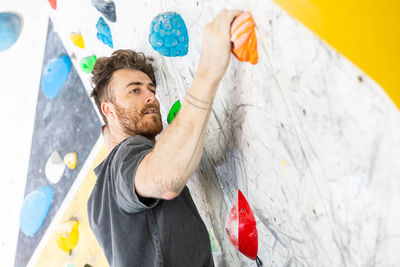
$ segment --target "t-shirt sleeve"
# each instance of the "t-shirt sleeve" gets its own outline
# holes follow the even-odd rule
[[[141,136],[135,136],[124,141],[118,149],[113,160],[112,165],[111,178],[114,182],[115,198],[118,205],[123,211],[130,213],[136,213],[152,208],[157,205],[159,199],[143,198],[137,195],[134,184],[134,179],[138,165],[147,153],[149,153],[153,148],[152,142]]]

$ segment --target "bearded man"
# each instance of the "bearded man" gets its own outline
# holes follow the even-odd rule
[[[156,82],[151,58],[131,50],[117,50],[109,57],[101,57],[96,61],[92,74],[93,90],[92,95],[106,125],[107,136],[106,141],[110,152],[106,159],[95,169],[97,180],[87,204],[90,225],[110,265],[121,267],[125,266],[152,267],[170,266],[179,267],[214,266],[208,232],[196,208],[186,184],[200,162],[209,117],[216,91],[229,63],[231,47],[230,36],[230,25],[239,11],[222,10],[203,30],[203,46],[202,55],[196,75],[179,112],[175,119],[156,141],[156,137],[163,129],[159,103],[156,97]]]

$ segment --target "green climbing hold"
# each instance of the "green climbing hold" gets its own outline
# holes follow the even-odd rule
[[[95,63],[97,59],[96,55],[92,55],[81,59],[80,64],[80,66],[83,72],[87,73],[91,73],[91,72],[93,69]]]
[[[167,119],[168,124],[170,124],[174,119],[178,113],[181,107],[181,104],[179,100],[177,100],[173,105],[171,108],[171,109],[168,114]]]

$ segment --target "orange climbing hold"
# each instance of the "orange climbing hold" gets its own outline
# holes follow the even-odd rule
[[[232,24],[231,29],[231,41],[233,42],[233,46],[232,51],[238,60],[243,61],[248,61],[252,64],[257,64],[258,60],[257,41],[255,31],[255,24],[250,12],[243,12],[236,17]]]

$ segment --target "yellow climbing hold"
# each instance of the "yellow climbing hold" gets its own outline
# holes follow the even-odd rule
[[[77,162],[77,152],[70,152],[64,156],[64,162],[67,166],[68,168],[72,169],[72,170],[76,168]]]
[[[76,246],[79,240],[79,221],[74,219],[65,222],[59,225],[56,230],[56,242],[60,249],[68,253]]]
[[[283,160],[282,163],[283,168],[286,172],[287,168],[287,164],[286,161]]]
[[[70,38],[75,45],[81,48],[85,48],[83,38],[81,34],[77,33],[71,33],[70,36]]]

